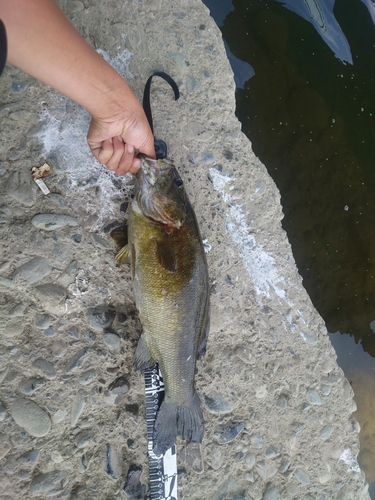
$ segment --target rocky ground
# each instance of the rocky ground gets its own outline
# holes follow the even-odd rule
[[[179,498],[220,500],[249,499],[368,499],[366,480],[357,463],[359,426],[351,413],[356,409],[351,388],[338,365],[323,322],[311,304],[296,269],[289,243],[279,221],[283,217],[278,192],[262,164],[255,158],[234,114],[234,83],[219,31],[200,0],[151,1],[59,1],[78,30],[127,80],[140,99],[147,79],[153,70],[164,70],[178,82],[182,98],[174,103],[170,88],[161,80],[153,83],[152,102],[156,135],[166,141],[192,200],[206,245],[211,282],[212,322],[207,355],[198,365],[197,386],[205,411],[206,433],[201,447],[178,443]],[[9,65],[1,79],[0,212],[0,322],[0,438],[1,500],[36,497],[80,499],[147,498],[148,474],[143,376],[131,371],[131,357],[141,330],[133,302],[129,269],[114,266],[115,248],[109,236],[110,228],[124,220],[133,178],[118,178],[96,163],[84,142],[89,118],[83,109]],[[52,170],[45,180],[51,193],[45,196],[31,177],[30,169],[47,161]]]

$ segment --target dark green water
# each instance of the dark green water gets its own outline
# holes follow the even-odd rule
[[[372,421],[375,408],[375,115],[375,27],[366,6],[359,0],[337,0],[333,13],[350,46],[353,64],[345,64],[337,58],[311,24],[273,0],[205,0],[232,54],[247,65],[236,61],[233,66],[238,84],[237,93],[237,115],[242,123],[243,130],[252,142],[254,152],[266,166],[280,191],[285,216],[282,223],[287,232],[304,285],[315,306],[325,321],[340,364],[353,387],[358,410],[355,414],[361,425],[361,450],[359,461],[366,474],[375,500],[375,425]],[[315,4],[332,5],[332,0],[316,0]]]

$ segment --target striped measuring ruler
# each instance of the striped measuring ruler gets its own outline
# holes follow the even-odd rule
[[[147,432],[150,482],[150,500],[177,500],[177,472],[176,445],[167,450],[165,454],[158,456],[154,454],[153,449],[154,444],[153,437],[156,416],[164,397],[164,382],[157,363],[153,367],[144,369],[145,383],[146,411]]]

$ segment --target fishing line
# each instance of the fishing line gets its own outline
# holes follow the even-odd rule
[[[172,88],[174,92],[175,101],[179,99],[180,95],[178,87],[175,81],[169,75],[162,71],[158,71],[153,73],[149,78],[146,83],[143,96],[143,108],[145,112],[147,118],[152,132],[154,134],[151,108],[150,99],[150,93],[152,80],[154,76],[158,76],[164,79]],[[162,140],[156,139],[154,135],[154,144],[156,156],[156,159],[163,159],[167,157],[167,147],[166,143]]]

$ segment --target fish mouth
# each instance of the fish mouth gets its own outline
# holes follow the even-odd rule
[[[172,161],[166,158],[161,160],[154,159],[146,156],[142,154],[138,155],[141,160],[140,174],[151,186],[155,185],[161,172],[169,169],[171,165],[173,165]]]
[[[165,225],[171,228],[179,229],[183,224],[185,216],[185,211],[165,194],[161,193],[157,185],[158,181],[162,175],[173,167],[173,162],[168,159],[156,159],[150,158],[144,155],[138,155],[141,160],[141,166],[136,177],[136,193],[135,197],[139,207],[145,216],[150,220],[156,223]]]

